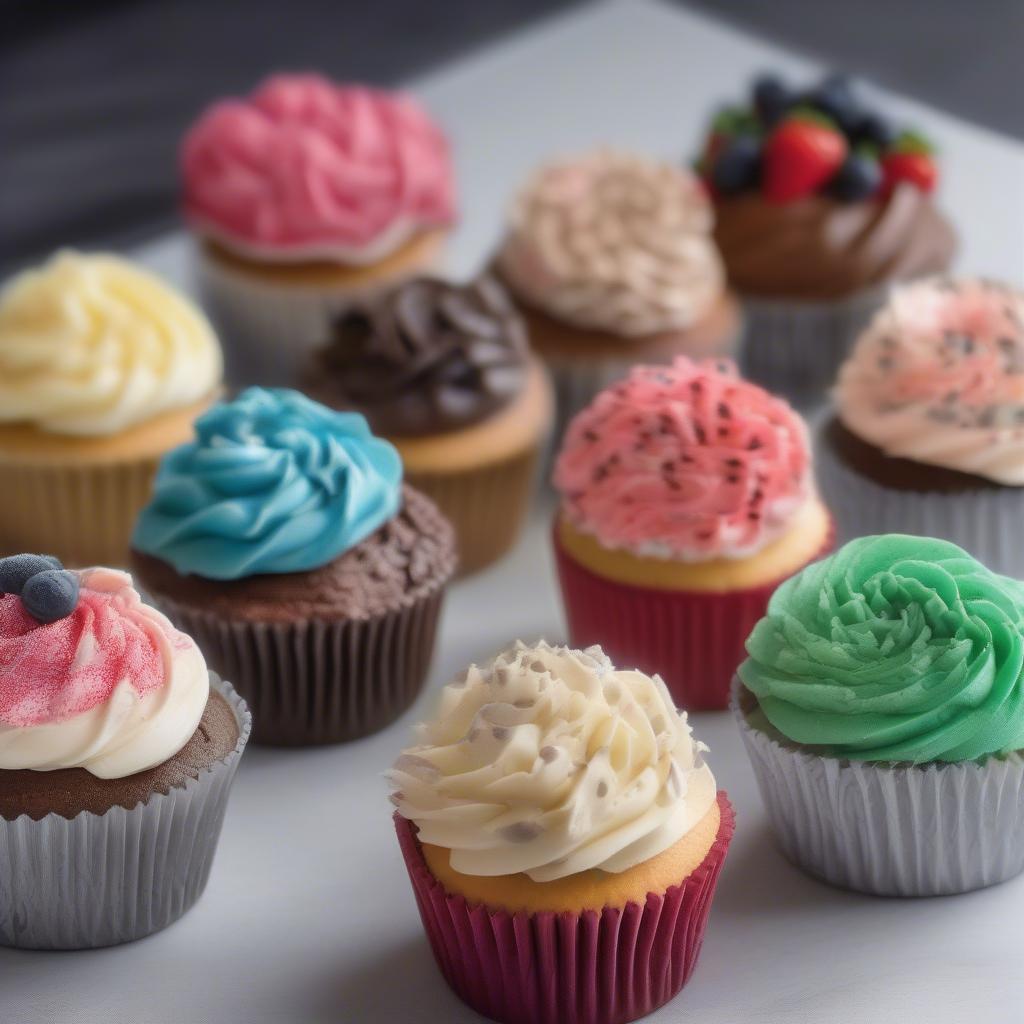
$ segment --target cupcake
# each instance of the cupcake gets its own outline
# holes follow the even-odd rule
[[[679,353],[697,357],[733,353],[741,327],[737,304],[725,289],[722,264],[711,235],[713,213],[700,182],[684,169],[629,153],[601,150],[541,167],[514,201],[506,236],[494,264],[526,317],[531,344],[553,372],[558,404],[558,439],[571,417],[601,389],[639,363],[669,363]]]
[[[739,668],[736,712],[773,828],[784,853],[800,867],[831,884],[880,895],[925,896],[963,892],[1006,880],[1024,869],[1024,584],[993,573],[954,544],[941,540],[892,534],[858,539],[781,585],[747,642],[749,657]]]
[[[256,741],[281,745],[323,744],[353,739],[384,727],[408,707],[422,687],[430,662],[444,589],[455,565],[453,530],[430,499],[402,483],[401,460],[392,445],[373,436],[361,414],[334,412],[291,390],[250,388],[233,401],[215,406],[196,422],[197,439],[171,452],[161,464],[151,501],[141,513],[133,538],[133,562],[139,582],[173,621],[195,637],[212,667],[233,680],[254,711]]]
[[[230,376],[234,383],[294,383],[306,350],[323,338],[330,319],[354,299],[434,265],[455,216],[453,170],[446,138],[425,112],[408,96],[352,85],[338,85],[316,74],[272,76],[247,98],[222,100],[207,110],[190,129],[181,148],[184,214],[198,241],[200,277],[204,295],[230,342]]]
[[[678,705],[691,709],[721,709],[727,707],[731,681],[743,653],[743,643],[778,583],[831,547],[831,519],[815,491],[807,431],[801,418],[782,400],[737,377],[730,362],[695,362],[681,356],[669,367],[636,367],[624,381],[604,391],[573,420],[555,466],[554,483],[562,498],[552,534],[570,638],[577,647],[599,642],[616,661],[662,675]]]
[[[715,199],[715,240],[722,254],[730,285],[742,296],[747,324],[743,362],[744,374],[800,402],[820,401],[852,339],[881,303],[892,282],[947,271],[956,249],[955,234],[933,200],[939,172],[932,146],[916,132],[898,130],[887,118],[864,102],[844,76],[831,75],[810,91],[795,91],[773,74],[756,80],[749,106],[724,109],[713,121],[697,164]]]
[[[504,1024],[623,1024],[648,1014],[680,992],[695,967],[717,881],[734,828],[733,809],[703,759],[706,746],[694,740],[684,712],[678,715],[662,681],[634,670],[617,670],[598,647],[580,651],[540,643],[533,647],[519,643],[445,687],[435,717],[417,728],[417,744],[400,755],[390,774],[398,837],[427,936],[445,981],[473,1010]]]
[[[91,948],[133,941],[170,925],[195,904],[207,882],[234,774],[249,734],[250,715],[229,684],[210,673],[195,642],[141,600],[127,574],[110,568],[66,571],[54,557],[24,554],[0,559],[0,945],[41,949]]]
[[[126,564],[133,521],[147,498],[160,456],[192,437],[192,421],[215,398],[221,379],[221,352],[209,323],[192,304],[145,270],[115,256],[61,252],[40,267],[18,273],[0,289],[0,493],[0,550],[47,550],[71,565]]]
[[[423,277],[403,284],[376,300],[345,313],[334,323],[329,341],[311,357],[303,379],[306,392],[329,406],[363,412],[374,431],[390,440],[400,453],[409,483],[434,499],[455,528],[462,573],[478,570],[504,555],[519,536],[534,488],[538,456],[550,430],[552,407],[549,384],[539,363],[530,357],[524,325],[498,282],[484,277],[463,285]]]
[[[1024,578],[1024,550],[1019,539],[1019,525],[1024,513],[1024,294],[1007,286],[979,280],[932,279],[901,288],[860,337],[841,370],[835,392],[835,414],[823,423],[818,439],[822,490],[835,513],[842,538],[899,530],[945,538],[965,548],[997,572]]]

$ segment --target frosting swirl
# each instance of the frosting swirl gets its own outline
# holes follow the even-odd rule
[[[946,271],[956,251],[956,235],[929,195],[908,184],[901,184],[887,197],[852,204],[815,196],[784,204],[770,203],[754,193],[726,198],[716,204],[714,238],[722,254],[730,284],[742,293],[770,298],[829,300],[846,297],[873,286]]]
[[[602,150],[578,158],[552,163],[540,169],[517,197],[512,210],[507,238],[497,258],[502,277],[521,299],[540,310],[579,327],[604,331],[629,338],[689,328],[708,311],[724,287],[721,262],[711,237],[712,211],[700,182],[682,168],[627,153]]]
[[[361,541],[397,513],[400,504],[401,460],[392,445],[372,435],[361,414],[334,412],[291,390],[249,388],[233,401],[217,405],[195,421],[197,438],[166,455],[157,473],[152,500],[140,514],[132,546],[174,566],[180,573],[224,580],[265,573],[301,572],[322,566]]]
[[[27,612],[17,594],[0,595],[0,770],[51,770],[80,767],[101,778],[122,778],[164,762],[185,746],[197,728],[209,697],[209,676],[202,656],[190,637],[177,631],[161,613],[142,603],[128,574],[98,567],[80,572],[79,602],[71,615],[43,626]]]
[[[571,423],[555,466],[554,482],[562,497],[563,514],[581,531],[593,535],[605,548],[626,550],[638,555],[694,562],[722,557],[739,558],[757,551],[786,532],[813,491],[809,444],[803,419],[783,401],[738,376],[729,361],[693,361],[679,356],[670,367],[635,367],[626,379],[603,391]]]
[[[86,255],[68,251],[59,253],[42,266],[16,275],[0,291],[0,423],[28,423],[50,432],[72,435],[107,435],[121,431],[171,410],[184,408],[210,395],[219,383],[222,370],[221,351],[209,323],[197,308],[153,275],[112,255]]]
[[[400,286],[372,304],[350,310],[335,322],[332,340],[315,355],[306,376],[305,391],[337,408],[355,408],[364,413],[375,430],[390,435],[428,434],[470,425],[486,418],[510,402],[526,384],[528,346],[525,328],[503,288],[493,278],[483,277],[464,285],[421,277]]]
[[[829,558],[814,564],[780,585],[747,642],[749,657],[738,670],[743,684],[756,695],[766,719],[786,738],[850,760],[907,762],[964,761],[1024,748],[1024,585],[993,573],[955,545],[936,539],[890,535],[857,539]]]
[[[1007,485],[1024,486],[1024,293],[1010,287],[982,280],[931,279],[897,290],[887,306],[877,314],[840,370],[835,396],[841,421],[852,433],[892,456],[969,473]]]
[[[482,669],[472,665],[464,677],[445,687],[435,718],[417,728],[421,743],[403,752],[389,775],[398,812],[418,825],[421,841],[451,850],[450,866],[463,874],[493,876],[524,872],[536,882],[550,881],[593,868],[617,874],[658,854],[687,834],[707,813],[716,799],[715,780],[700,754],[708,748],[693,739],[685,714],[677,712],[660,677],[615,669],[598,647],[579,652],[542,643],[532,647],[518,643]]]
[[[272,76],[247,98],[223,100],[206,111],[185,137],[181,154],[185,213],[197,229],[242,254],[275,260],[324,258],[347,263],[371,263],[396,250],[418,231],[446,226],[454,220],[454,180],[448,144],[441,131],[412,99],[402,94],[335,84],[316,74]]]

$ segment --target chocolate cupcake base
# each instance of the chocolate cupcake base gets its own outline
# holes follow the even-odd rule
[[[251,718],[244,702],[229,685],[211,673],[211,689],[228,703],[237,723],[238,737],[229,753],[166,792],[154,792],[134,807],[112,806],[100,815],[85,810],[70,818],[54,812],[38,818],[26,813],[11,821],[0,817],[0,945],[29,949],[71,949],[94,948],[134,941],[167,927],[191,908],[206,887],[226,808],[229,791],[250,731]]]

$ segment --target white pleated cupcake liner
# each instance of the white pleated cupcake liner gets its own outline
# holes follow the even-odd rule
[[[797,407],[806,409],[824,400],[834,383],[839,368],[857,337],[886,299],[889,289],[880,287],[837,302],[825,303],[743,298],[746,327],[740,363],[743,375],[776,394],[786,397]]]
[[[821,431],[827,429],[827,422],[822,424],[816,437],[816,469],[820,493],[835,517],[839,542],[845,542],[856,537],[895,532],[946,539],[962,547],[995,572],[1024,580],[1024,544],[1021,539],[1021,525],[1024,521],[1024,488],[994,486],[956,493],[905,490],[887,487],[863,476],[845,464],[822,438]]]
[[[738,682],[732,704],[773,830],[784,855],[804,871],[832,885],[874,895],[908,897],[948,895],[975,890],[1006,881],[1024,871],[1024,760],[1019,753],[963,763],[918,765],[851,762],[785,746],[752,725],[738,706]]]
[[[441,269],[437,264],[412,265],[360,287],[277,282],[227,266],[198,245],[198,285],[203,303],[217,327],[224,351],[226,380],[235,387],[254,385],[295,387],[311,351],[327,342],[332,321],[356,301],[363,301],[418,274]]]
[[[12,822],[0,818],[0,945],[30,949],[77,949],[102,947],[134,941],[166,928],[194,905],[206,886],[225,813],[229,791],[251,729],[251,717],[245,703],[228,683],[210,672],[211,688],[229,702],[239,724],[239,737],[233,752],[181,786],[153,796],[130,810],[117,806],[100,815],[85,811],[70,819],[52,813],[36,821],[25,814]]]

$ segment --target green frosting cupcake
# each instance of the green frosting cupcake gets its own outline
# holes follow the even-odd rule
[[[861,761],[913,762],[958,762],[1024,749],[1024,584],[993,573],[960,548],[946,541],[901,535],[859,538],[782,584],[773,595],[767,612],[747,641],[748,658],[739,668],[740,681],[755,695],[768,722],[787,739],[829,755]]]

